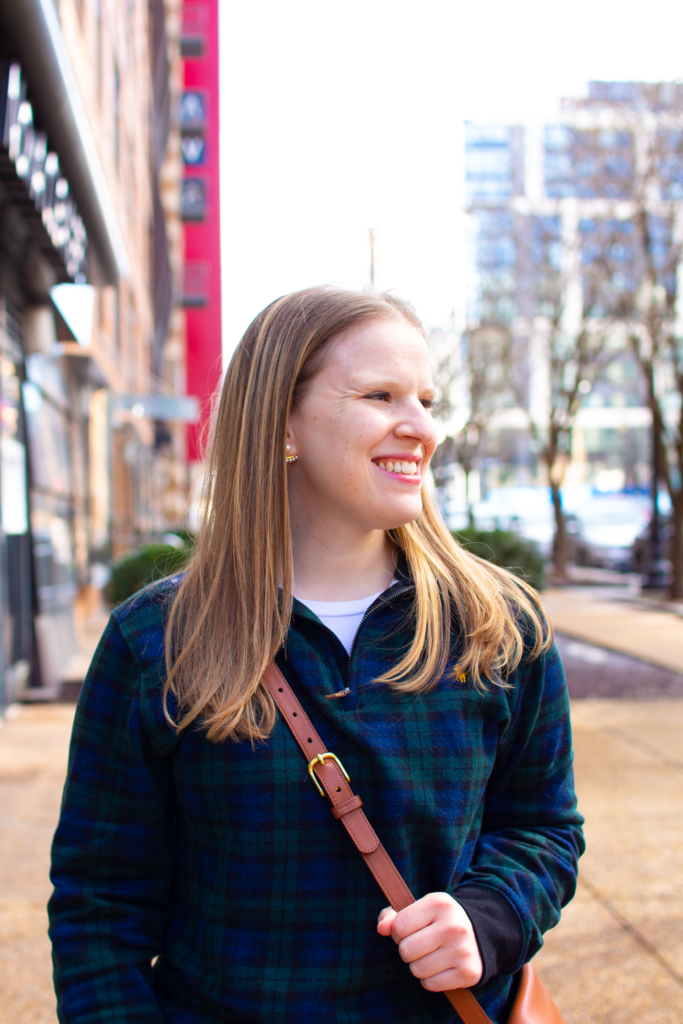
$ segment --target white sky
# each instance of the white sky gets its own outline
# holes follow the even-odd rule
[[[221,9],[221,171],[224,357],[228,358],[248,323],[268,302],[288,291],[333,280],[365,285],[369,280],[368,229],[376,229],[376,284],[395,289],[413,302],[428,325],[445,324],[462,296],[462,120],[511,122],[551,113],[558,97],[581,94],[588,79],[683,80],[683,2],[679,0],[574,0],[560,4],[551,0],[343,0],[257,0],[223,3]]]

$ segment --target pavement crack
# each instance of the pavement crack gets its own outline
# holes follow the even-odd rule
[[[618,925],[646,951],[651,955],[668,975],[679,985],[683,988],[683,977],[662,955],[657,948],[638,930],[594,884],[587,880],[584,874],[580,874],[579,881],[589,892],[606,910]]]
[[[648,754],[667,767],[680,771],[683,770],[683,762],[664,754],[656,748],[624,731],[618,728],[610,726],[602,726],[602,731],[610,735],[627,743],[633,747]]]

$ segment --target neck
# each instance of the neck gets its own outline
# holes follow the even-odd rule
[[[395,566],[395,552],[384,530],[376,530],[355,533],[349,527],[344,531],[327,527],[322,523],[303,522],[297,517],[292,517],[293,577],[293,593],[295,597],[324,601],[342,601],[359,599],[384,590],[392,583]]]

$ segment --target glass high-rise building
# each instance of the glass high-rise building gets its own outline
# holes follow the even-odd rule
[[[504,125],[467,123],[465,127],[465,189],[468,217],[467,262],[467,331],[489,323],[502,325],[513,334],[530,384],[524,402],[543,404],[551,367],[539,365],[541,346],[534,347],[533,339],[554,312],[564,324],[614,313],[616,292],[634,296],[646,270],[637,233],[637,209],[647,205],[648,253],[662,301],[674,294],[676,267],[671,262],[675,228],[683,216],[683,85],[592,81],[584,98],[562,101],[557,117],[547,124]],[[585,397],[574,429],[573,480],[589,482],[624,467],[624,485],[648,486],[650,473],[648,441],[650,417],[637,364],[626,349]],[[609,273],[600,274],[600,262],[608,259]]]

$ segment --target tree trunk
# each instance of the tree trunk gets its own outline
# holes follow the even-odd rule
[[[470,477],[472,469],[471,465],[465,472],[466,500],[467,505],[468,525],[469,528],[473,529],[475,525],[473,510],[470,492]]]
[[[672,517],[674,531],[671,543],[672,578],[670,592],[670,597],[675,600],[683,599],[683,492],[681,492],[673,504]]]
[[[566,525],[563,511],[559,484],[550,479],[550,483],[556,527],[553,545],[554,576],[560,579],[566,579],[567,573],[568,549]]]

